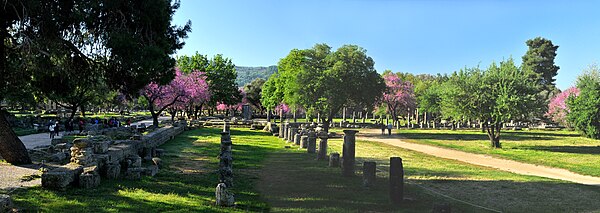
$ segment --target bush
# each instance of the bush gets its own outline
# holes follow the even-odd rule
[[[582,75],[578,77],[577,86],[580,90],[579,96],[570,96],[567,103],[570,110],[568,117],[569,120],[577,130],[583,133],[587,137],[596,139],[600,139],[600,73],[598,67],[595,65],[591,65]]]

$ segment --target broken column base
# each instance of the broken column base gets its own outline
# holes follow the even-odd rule
[[[235,206],[235,201],[233,193],[229,191],[224,183],[219,183],[216,188],[216,193],[215,191],[216,199],[216,205],[219,206],[226,207],[230,207]]]

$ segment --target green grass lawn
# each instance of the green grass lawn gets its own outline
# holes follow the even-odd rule
[[[570,131],[541,131],[537,130],[527,131],[503,131],[501,134],[502,149],[496,149],[490,148],[490,143],[486,134],[476,130],[461,130],[457,131],[447,130],[419,130],[417,129],[407,130],[402,129],[398,131],[402,137],[409,138],[405,141],[433,145],[450,148],[463,151],[490,155],[508,159],[553,167],[562,168],[581,174],[596,176],[600,176],[600,140],[594,140],[579,136],[578,133]]]
[[[567,212],[600,211],[600,204],[596,201],[600,194],[600,187],[587,186],[539,177],[521,175],[434,157],[377,142],[357,141],[356,149],[357,163],[357,176],[352,178],[343,178],[339,168],[327,168],[327,162],[315,160],[315,154],[301,153],[278,151],[266,160],[259,184],[259,188],[272,207],[272,212],[388,212],[392,211],[407,212],[429,212],[434,203],[451,203],[454,212],[486,212],[486,210],[444,197],[438,193],[481,206],[505,212]],[[402,157],[407,180],[407,196],[410,200],[401,207],[396,207],[389,205],[387,185],[389,176],[389,159],[392,155]],[[368,189],[361,186],[361,166],[364,161],[377,161],[378,179],[375,187]],[[341,152],[342,139],[329,140],[329,152]],[[293,146],[294,151],[298,148]]]
[[[234,152],[235,160],[235,190],[237,207],[232,209],[223,209],[214,206],[214,194],[218,179],[216,171],[218,164],[217,158],[220,148],[219,129],[201,129],[186,132],[160,147],[165,149],[166,155],[162,159],[166,166],[154,177],[143,177],[141,181],[118,180],[109,181],[103,180],[100,188],[89,190],[71,188],[64,192],[52,191],[37,187],[28,189],[17,190],[13,196],[14,203],[26,212],[166,212],[243,212],[248,211],[259,212],[268,210],[268,205],[261,200],[255,189],[255,184],[262,160],[276,145],[268,142],[275,139],[256,132],[245,132],[246,136],[233,137],[236,144]],[[232,134],[242,133],[234,130]]]
[[[162,157],[165,167],[154,177],[144,177],[139,181],[118,180],[108,181],[104,180],[99,188],[90,190],[71,188],[64,192],[46,190],[40,187],[16,190],[12,195],[13,202],[25,212],[265,212],[430,212],[434,203],[451,203],[454,212],[484,212],[479,208],[470,206],[428,191],[422,187],[458,199],[502,211],[565,212],[600,211],[600,204],[596,201],[600,194],[600,188],[584,186],[567,182],[514,174],[433,157],[376,142],[357,141],[357,177],[343,178],[339,168],[328,168],[326,162],[314,160],[316,156],[294,146],[288,149],[283,147],[288,144],[279,139],[263,132],[244,129],[232,129],[235,192],[237,206],[233,208],[214,207],[214,192],[218,179],[217,173],[220,129],[206,128],[186,132],[163,145],[167,155]],[[388,163],[390,155],[403,157],[407,178],[406,202],[400,206],[390,205],[387,190]],[[376,185],[370,189],[362,187],[360,178],[361,162],[368,160],[378,162],[378,177]],[[331,139],[329,152],[341,151],[341,139]]]

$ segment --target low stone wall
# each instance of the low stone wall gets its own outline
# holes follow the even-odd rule
[[[69,148],[70,154],[70,162],[66,165],[47,171],[42,174],[42,186],[49,189],[64,190],[69,186],[75,186],[83,188],[92,188],[99,185],[101,178],[110,179],[116,179],[120,178],[131,179],[139,179],[143,175],[154,176],[158,171],[160,159],[158,158],[163,151],[155,148],[174,138],[185,130],[185,124],[175,124],[175,125],[157,129],[147,135],[141,136],[137,135],[130,140],[111,140],[107,137],[97,137],[79,138],[73,141],[73,145]],[[148,162],[149,166],[142,167],[142,162]]]

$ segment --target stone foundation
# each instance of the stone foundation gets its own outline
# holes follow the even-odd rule
[[[107,137],[97,137],[79,138],[74,141],[71,147],[66,144],[56,144],[61,149],[68,149],[64,152],[70,154],[70,163],[66,165],[53,169],[42,174],[42,186],[49,189],[64,190],[70,185],[85,188],[93,188],[98,186],[102,178],[111,179],[117,179],[122,178],[135,180],[140,179],[142,175],[154,176],[158,171],[160,163],[158,158],[152,159],[158,154],[162,155],[164,150],[157,151],[156,147],[160,146],[185,130],[185,125],[177,125],[158,129],[140,138],[140,140],[112,140]],[[57,161],[61,158],[66,158],[68,154],[63,154],[60,156],[56,155]],[[152,165],[147,167],[142,167],[143,160]]]

